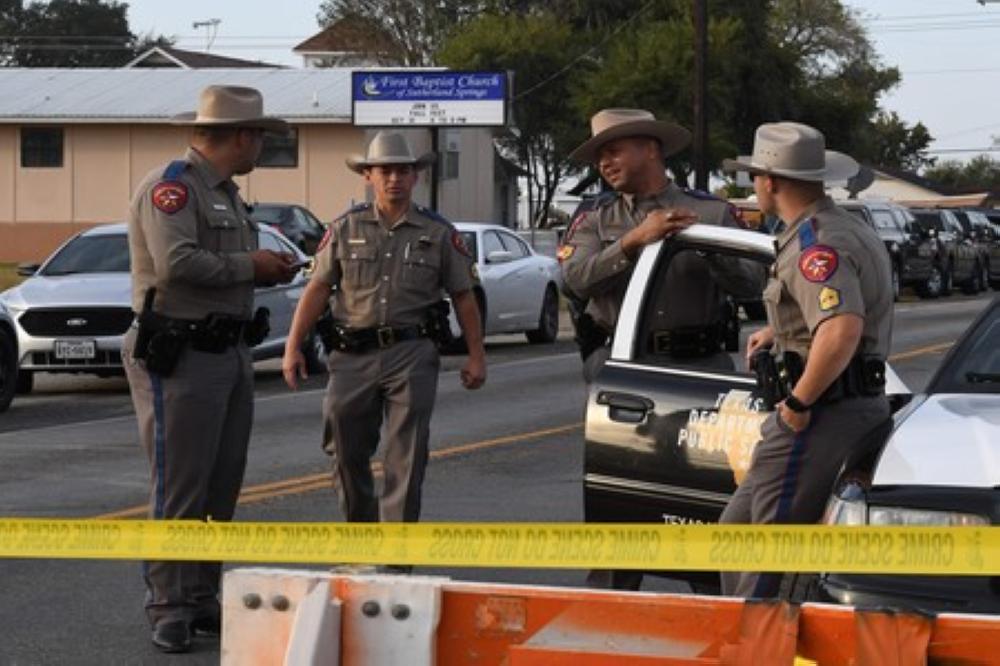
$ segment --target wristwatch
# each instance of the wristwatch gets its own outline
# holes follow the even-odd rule
[[[795,395],[790,393],[784,402],[787,407],[794,412],[799,413],[804,413],[810,411],[812,405],[807,405],[803,403],[794,396]]]

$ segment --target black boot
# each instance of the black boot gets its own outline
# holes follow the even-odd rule
[[[184,620],[167,620],[157,623],[152,632],[152,643],[161,651],[167,653],[180,653],[189,651],[191,647],[191,634],[188,622]]]

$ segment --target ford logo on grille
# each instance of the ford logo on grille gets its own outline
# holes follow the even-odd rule
[[[86,319],[82,318],[71,318],[66,321],[66,325],[70,327],[80,327],[84,326],[88,323]]]

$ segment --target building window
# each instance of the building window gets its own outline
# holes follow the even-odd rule
[[[441,158],[439,176],[441,180],[457,179],[459,175],[460,135],[458,131],[452,130],[446,130],[444,134],[444,142]]]
[[[298,132],[297,128],[290,128],[286,135],[270,133],[265,133],[263,147],[258,162],[258,167],[279,168],[296,168],[298,164],[298,155],[299,151]]]
[[[23,127],[21,131],[21,166],[28,168],[58,168],[63,166],[64,131],[61,127],[53,128]]]

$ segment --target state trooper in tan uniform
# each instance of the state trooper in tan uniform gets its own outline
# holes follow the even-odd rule
[[[681,189],[666,176],[664,159],[686,147],[691,133],[678,125],[656,120],[652,113],[638,109],[605,109],[591,117],[592,137],[571,153],[571,159],[594,164],[616,192],[600,197],[594,209],[578,216],[568,231],[558,252],[566,287],[575,298],[590,299],[582,316],[576,317],[577,339],[584,357],[584,378],[590,384],[610,354],[608,343],[616,325],[629,280],[642,248],[698,223],[740,227],[733,206],[705,193]],[[733,369],[731,357],[723,351],[726,293],[739,297],[759,297],[764,278],[756,262],[718,256],[700,257],[688,252],[676,255],[667,271],[668,296],[651,327],[659,332],[656,352],[674,364]],[[593,570],[586,579],[591,586],[638,590],[643,577],[640,571]]]
[[[890,411],[885,392],[885,361],[890,347],[893,306],[890,257],[872,228],[837,206],[824,194],[823,181],[843,181],[857,172],[858,164],[846,155],[826,150],[824,136],[812,127],[786,122],[761,125],[756,133],[752,157],[725,161],[726,169],[751,173],[762,213],[778,215],[788,226],[776,240],[777,258],[764,294],[769,326],[749,337],[746,358],[774,366],[779,379],[776,411],[764,421],[748,473],[719,520],[723,523],[813,523],[820,519],[843,461],[854,451],[887,433]],[[746,572],[723,572],[723,594],[747,597],[775,597],[779,592],[781,575]]]
[[[477,389],[485,382],[486,371],[478,308],[472,288],[477,278],[472,258],[454,227],[432,211],[412,203],[412,192],[420,169],[433,162],[433,153],[415,159],[406,138],[399,132],[381,131],[373,138],[366,157],[356,156],[347,159],[348,168],[363,175],[374,191],[374,203],[357,205],[332,223],[316,255],[315,271],[296,309],[283,361],[284,379],[293,390],[306,371],[300,345],[328,304],[335,324],[330,338],[329,381],[324,407],[325,425],[323,449],[332,457],[334,479],[344,517],[349,521],[417,521],[420,513],[421,487],[428,458],[429,425],[435,400],[439,371],[439,356],[435,341],[435,310],[445,292],[449,293],[470,354],[459,376],[466,389]],[[370,464],[379,442],[383,419],[387,423],[383,493],[377,498]]]
[[[292,257],[258,249],[257,231],[231,177],[251,171],[261,149],[264,130],[285,132],[285,122],[264,116],[261,93],[251,88],[212,86],[202,91],[198,112],[175,116],[174,123],[194,125],[191,147],[184,158],[153,170],[136,189],[128,217],[133,309],[139,317],[124,339],[122,353],[143,446],[151,469],[150,518],[231,520],[241,486],[252,419],[253,379],[249,343],[260,337],[267,322],[253,317],[253,285],[289,282],[296,273]],[[164,652],[187,652],[194,631],[218,635],[220,624],[219,594],[221,562],[147,562],[144,566],[147,614],[153,627],[152,640]]]
[[[740,227],[734,207],[706,193],[681,189],[666,176],[663,159],[686,147],[691,133],[674,124],[656,120],[650,112],[636,109],[605,109],[592,116],[592,138],[571,152],[570,159],[594,164],[616,193],[600,197],[594,209],[579,215],[568,231],[558,253],[566,287],[577,298],[589,300],[582,322],[586,330],[579,337],[596,337],[597,343],[586,346],[584,375],[589,383],[607,358],[609,350],[605,343],[613,332],[632,271],[643,247],[679,232],[694,223]],[[754,263],[715,256],[705,259],[684,253],[672,263],[667,278],[676,297],[667,302],[655,327],[665,348],[659,351],[676,363],[732,369],[730,356],[722,352],[725,295],[759,297],[763,277]]]

